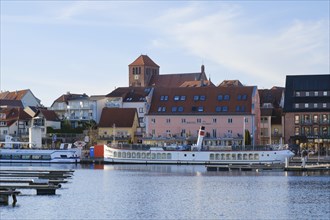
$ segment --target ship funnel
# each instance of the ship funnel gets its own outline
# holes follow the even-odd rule
[[[196,145],[197,149],[197,150],[201,150],[203,139],[205,135],[205,127],[203,126],[201,126],[198,133],[198,137]]]

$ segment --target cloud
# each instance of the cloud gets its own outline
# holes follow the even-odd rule
[[[329,21],[325,19],[312,21],[296,20],[288,22],[287,26],[279,28],[266,28],[261,25],[258,20],[248,16],[242,7],[226,5],[216,10],[208,11],[203,5],[197,4],[193,4],[186,7],[168,11],[157,19],[157,23],[163,33],[172,41],[176,42],[176,45],[187,51],[193,55],[203,57],[234,72],[238,72],[248,77],[266,81],[269,84],[282,82],[285,75],[293,74],[329,72]],[[268,25],[272,25],[271,19]]]

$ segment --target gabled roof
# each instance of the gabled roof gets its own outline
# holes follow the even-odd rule
[[[40,109],[38,114],[36,115],[39,115],[41,113],[47,121],[60,121],[60,120],[55,112],[55,111],[52,110]]]
[[[207,80],[207,78],[204,72],[200,72],[196,73],[189,73],[171,74],[153,75],[149,83],[149,86],[160,87],[166,87],[168,88],[179,87],[183,84],[188,81],[196,81],[200,82],[200,80]]]
[[[264,103],[271,103],[275,109],[280,107],[280,103],[282,98],[282,95],[285,89],[281,87],[274,87],[271,89],[260,89],[258,90],[260,99],[260,106],[262,107]]]
[[[140,55],[134,62],[129,65],[130,66],[147,66],[158,67],[159,69],[159,66],[150,58],[146,55]]]
[[[75,100],[84,99],[88,98],[88,95],[84,94],[74,94],[69,93],[65,94],[56,99],[53,103],[52,105],[53,107],[54,103],[59,102],[66,102],[64,103],[68,104],[68,101]]]
[[[23,90],[19,90],[12,92],[7,91],[5,92],[0,93],[0,99],[15,100],[22,100],[22,98],[30,91],[27,89]]]
[[[116,128],[122,127],[129,128],[133,126],[135,117],[137,114],[136,108],[103,108],[100,120],[98,127],[112,127],[115,125]]]
[[[249,87],[245,86],[243,87],[183,87],[167,89],[169,88],[155,88],[150,109],[148,114],[152,115],[211,115],[246,114],[252,113],[252,98],[253,92],[257,87]],[[227,107],[227,111],[218,111],[219,108]],[[246,95],[246,100],[242,99],[238,100],[238,96],[243,97],[241,96]],[[229,95],[230,99],[228,100],[224,100],[225,95]],[[221,101],[217,99],[220,94],[223,98]],[[194,100],[195,96],[200,98],[196,101]],[[198,107],[203,107],[201,111],[199,111]],[[179,106],[183,110],[179,112]],[[202,95],[205,100],[201,100]],[[239,110],[235,109],[239,106]],[[176,96],[177,100],[174,100]]]
[[[11,126],[14,123],[19,120],[25,121],[27,120],[31,120],[32,118],[32,116],[31,116],[25,112],[23,108],[3,108],[5,109],[0,109],[0,112],[6,114],[6,118],[5,119],[1,119],[1,121],[5,121],[7,122],[7,126]]]
[[[206,86],[215,87],[215,86],[211,81],[207,80],[203,80],[199,81],[187,81],[183,83],[180,87],[204,87]]]
[[[105,96],[108,97],[121,97],[125,103],[125,101],[136,102],[145,102],[145,97],[149,95],[152,90],[152,88],[150,87],[119,87],[110,93]]]
[[[240,87],[244,85],[238,80],[225,80],[219,84],[218,87]]]

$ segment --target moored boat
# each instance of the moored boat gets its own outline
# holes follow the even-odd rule
[[[186,147],[171,148],[151,147],[145,147],[140,149],[120,147],[119,145],[115,146],[105,146],[104,151],[104,162],[109,163],[115,163],[158,164],[279,164],[283,163],[294,155],[290,150],[282,149],[284,150],[251,150],[247,151],[241,150],[208,150],[202,149],[202,143],[205,132],[205,127],[201,125],[196,145],[190,146],[189,149]]]

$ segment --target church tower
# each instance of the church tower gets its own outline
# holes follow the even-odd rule
[[[160,67],[152,60],[146,55],[140,55],[134,62],[129,65],[129,86],[138,87],[145,87],[149,86],[149,83],[153,75],[159,75],[159,69]]]

